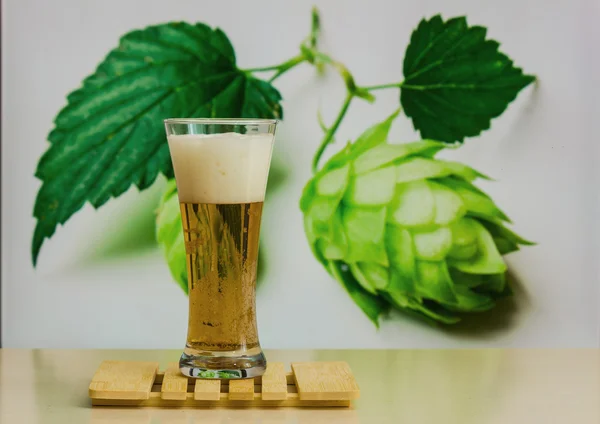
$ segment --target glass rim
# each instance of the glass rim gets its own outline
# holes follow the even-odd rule
[[[164,120],[164,124],[185,124],[226,125],[271,125],[276,124],[280,121],[276,119],[248,118],[169,118]]]

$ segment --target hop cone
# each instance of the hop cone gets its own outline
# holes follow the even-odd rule
[[[497,298],[510,293],[505,277],[507,268],[501,255],[518,250],[520,245],[531,244],[505,227],[509,219],[495,204],[492,199],[472,183],[476,178],[488,178],[464,164],[433,158],[446,144],[436,141],[426,140],[405,144],[389,144],[385,141],[395,114],[385,121],[369,129],[356,141],[331,158],[305,187],[301,201],[306,233],[315,256],[335,278],[339,280],[362,310],[377,324],[380,313],[390,306],[409,311],[449,324],[460,320],[460,313],[485,311],[493,307]]]

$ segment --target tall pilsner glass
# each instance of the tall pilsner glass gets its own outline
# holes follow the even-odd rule
[[[262,375],[266,368],[266,360],[259,343],[256,320],[255,293],[261,216],[277,121],[248,119],[166,119],[165,125],[178,191],[186,253],[189,295],[189,313],[187,343],[180,360],[180,370],[185,375],[203,378],[248,378]]]

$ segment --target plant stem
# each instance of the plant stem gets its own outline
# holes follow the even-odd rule
[[[307,61],[314,64],[314,56],[318,53],[317,46],[318,37],[320,30],[320,19],[317,8],[313,6],[311,13],[311,32],[305,43],[304,41],[301,47],[301,53],[278,65],[248,69],[243,71],[248,73],[257,72],[276,71],[274,75],[270,78],[268,82],[272,82],[287,71],[304,62]],[[304,45],[308,41],[308,46]]]
[[[342,121],[349,107],[351,102],[355,95],[355,92],[348,91],[345,99],[341,109],[336,119],[331,127],[327,131],[313,159],[312,167],[313,173],[316,173],[318,169],[318,164],[320,159],[326,148],[331,142],[335,133]]]
[[[269,80],[269,82],[272,82],[280,76],[289,70],[302,63],[308,60],[308,58],[303,52],[280,65],[276,72]]]
[[[339,127],[348,109],[353,98],[356,97],[372,102],[376,99],[369,91],[391,88],[398,88],[402,86],[403,82],[362,87],[357,85],[352,74],[346,66],[318,49],[318,36],[320,32],[320,20],[317,9],[313,8],[312,13],[311,34],[300,44],[300,53],[288,60],[278,65],[243,70],[248,73],[259,72],[276,71],[268,81],[270,83],[277,79],[283,74],[291,69],[304,62],[309,62],[320,70],[325,64],[335,68],[345,83],[346,89],[346,96],[341,109],[333,124],[327,129],[320,119],[320,126],[326,132],[313,159],[312,167],[313,173],[317,172],[320,159],[326,148],[333,140],[335,133]]]
[[[398,88],[402,87],[403,83],[404,82],[400,82],[398,83],[393,83],[383,84],[371,86],[367,86],[361,87],[363,89],[367,91],[371,91],[384,89],[393,88]]]
[[[249,73],[258,72],[277,71],[277,73],[282,73],[307,60],[307,57],[302,53],[301,53],[280,64],[271,66],[256,68],[252,68],[243,70],[243,72]]]
[[[320,18],[318,10],[314,5],[311,11],[311,33],[309,39],[310,47],[314,49],[317,47],[318,36],[320,31]]]

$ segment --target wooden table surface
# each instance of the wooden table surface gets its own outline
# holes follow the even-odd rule
[[[87,423],[102,424],[115,423],[146,424],[166,423],[173,424],[207,423],[264,424],[278,423],[311,424],[382,424],[386,423],[403,424],[429,423],[450,424],[563,423],[600,424],[600,350],[278,350],[266,352],[268,360],[285,362],[346,360],[350,365],[361,388],[361,397],[351,409],[130,409],[91,407],[87,396],[90,379],[100,362],[106,359],[159,361],[161,368],[178,359],[180,352],[171,350],[34,350],[0,349],[0,423]]]

